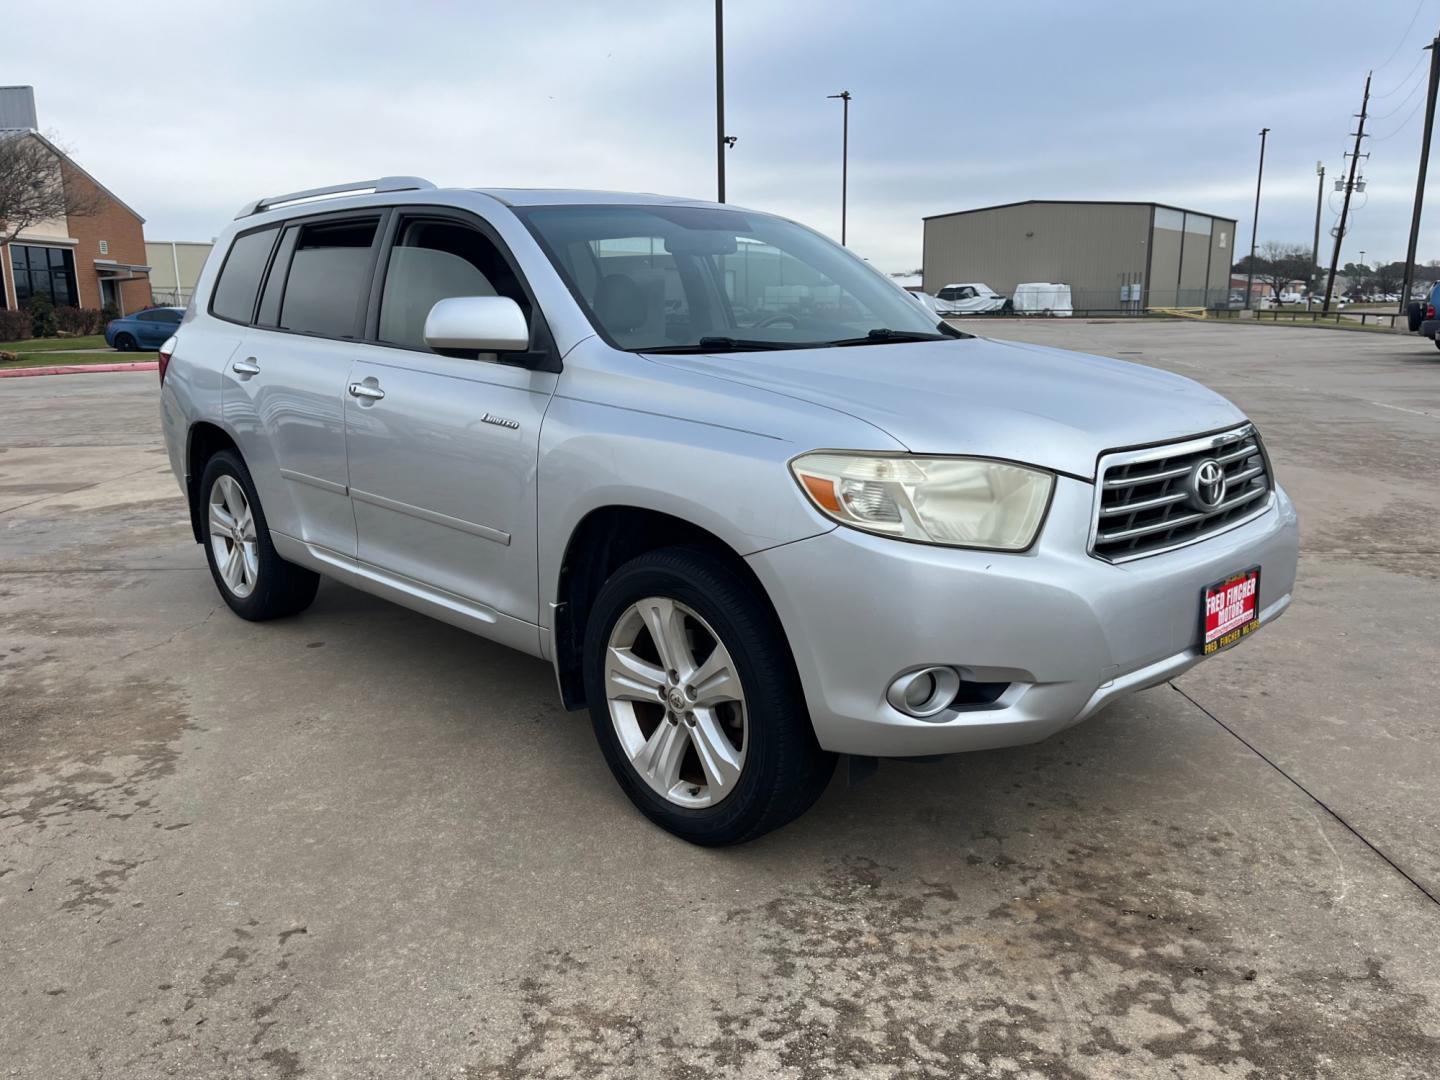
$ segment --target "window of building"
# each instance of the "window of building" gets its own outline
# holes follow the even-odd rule
[[[44,296],[56,306],[76,306],[78,301],[73,252],[68,249],[15,244],[10,247],[17,303],[23,307],[33,296]]]
[[[281,329],[330,337],[350,338],[355,336],[371,276],[371,251],[379,219],[369,219],[323,222],[302,227],[288,271],[279,322]]]
[[[109,255],[109,250],[108,241],[104,240],[99,240],[99,253],[102,255]]]
[[[256,296],[278,230],[277,226],[239,236],[234,242],[227,256],[214,291],[211,310],[218,317],[239,323],[249,323],[254,312]]]
[[[378,340],[414,349],[425,349],[423,328],[430,309],[440,300],[459,296],[506,296],[526,308],[529,304],[513,272],[494,244],[477,230],[447,221],[407,221],[389,257],[379,315]]]

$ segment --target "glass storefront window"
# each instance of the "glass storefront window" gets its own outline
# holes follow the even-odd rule
[[[33,245],[11,244],[10,249],[16,299],[22,308],[33,296],[44,295],[56,306],[78,306],[78,301],[73,252],[67,248],[44,247]]]

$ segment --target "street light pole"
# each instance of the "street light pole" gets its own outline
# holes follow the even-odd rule
[[[725,156],[726,146],[724,111],[723,0],[715,0],[715,13],[716,134],[717,174],[717,202],[724,203],[726,198]]]
[[[847,230],[848,190],[848,108],[852,95],[847,89],[837,94],[827,95],[831,99],[842,99],[843,110],[842,159],[842,219],[841,238],[842,246],[846,245]]]
[[[1319,179],[1317,193],[1317,199],[1312,253],[1309,272],[1307,276],[1307,312],[1314,297],[1318,267],[1318,255],[1322,208],[1324,195],[1325,169],[1323,162],[1317,161],[1316,171]]]
[[[1266,141],[1269,129],[1265,127],[1259,134],[1261,141],[1261,145],[1252,231],[1252,240],[1248,265],[1246,299],[1246,308],[1251,309],[1253,302],[1253,284],[1256,246],[1258,231],[1258,217]]]

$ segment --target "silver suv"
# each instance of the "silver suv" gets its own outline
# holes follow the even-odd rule
[[[751,839],[800,815],[824,789],[838,755],[920,757],[1035,742],[1090,715],[1119,696],[1167,680],[1276,617],[1290,604],[1298,547],[1297,519],[1254,428],[1233,404],[1188,379],[1119,361],[961,334],[843,248],[789,220],[729,206],[647,195],[527,190],[439,190],[418,178],[396,177],[263,199],[246,207],[218,242],[182,324],[161,352],[162,416],[170,456],[221,596],[240,617],[260,621],[306,609],[324,574],[553,663],[565,708],[588,707],[602,752],[625,792],[649,818],[687,840],[712,846]]]

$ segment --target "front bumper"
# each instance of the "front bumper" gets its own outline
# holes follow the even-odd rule
[[[1298,519],[1289,498],[1277,486],[1269,511],[1245,525],[1171,552],[1115,566],[1083,551],[1093,508],[1094,486],[1061,476],[1041,538],[1030,551],[1018,554],[974,551],[898,541],[844,528],[747,557],[774,603],[792,648],[819,743],[831,751],[878,756],[921,756],[1036,742],[1091,715],[1115,698],[1170,679],[1200,661],[1200,602],[1205,587],[1251,565],[1261,565],[1261,625],[1274,621],[1290,604],[1298,554]],[[1012,684],[993,705],[948,710],[927,721],[906,716],[885,702],[885,689],[900,672],[925,664],[956,665],[967,680]]]

